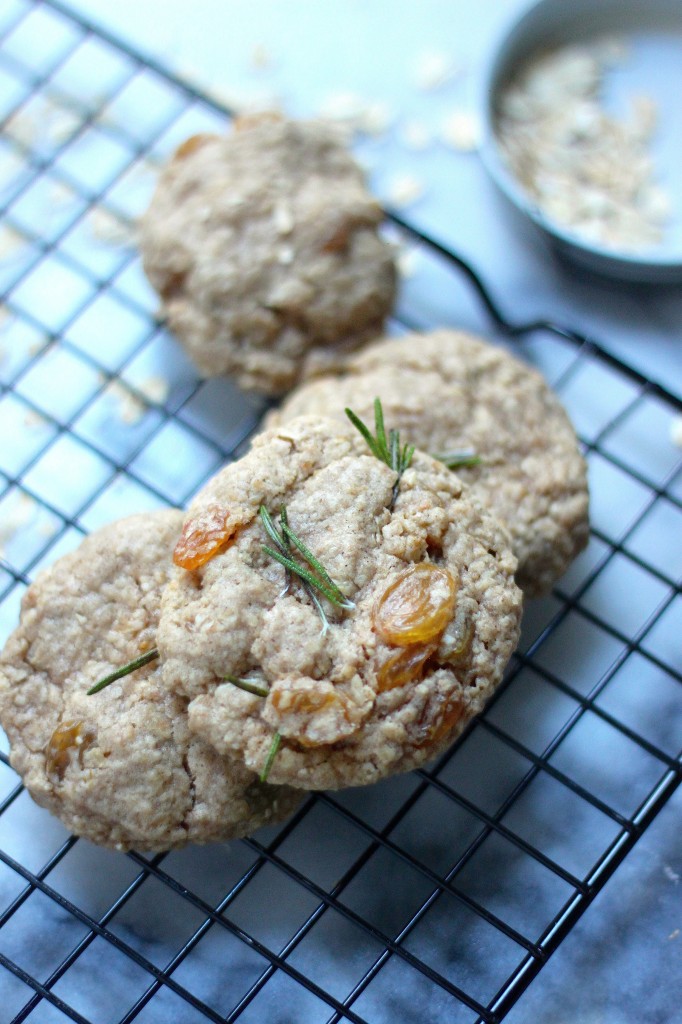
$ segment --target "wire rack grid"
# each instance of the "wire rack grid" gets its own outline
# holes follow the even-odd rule
[[[454,255],[394,216],[395,231],[474,289],[493,328],[543,370],[573,416],[590,464],[593,526],[590,545],[547,599],[528,605],[522,642],[495,700],[450,752],[429,768],[367,789],[311,796],[290,821],[241,842],[150,857],[115,854],[75,839],[30,800],[0,749],[0,988],[5,1019],[20,1022],[246,1022],[501,1022],[680,783],[682,680],[676,658],[681,616],[679,550],[670,547],[682,524],[681,453],[667,440],[682,403],[577,333],[548,323],[516,324],[504,317],[474,272]],[[22,591],[40,569],[77,545],[84,533],[123,513],[185,502],[219,465],[241,453],[264,408],[223,381],[201,382],[154,316],[155,303],[136,258],[131,226],[147,202],[159,161],[187,134],[224,127],[228,110],[52,1],[11,0],[0,13],[0,200],[4,216],[0,236],[0,546],[0,640],[15,626]]]

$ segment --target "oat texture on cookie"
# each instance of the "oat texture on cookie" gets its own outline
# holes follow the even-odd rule
[[[11,743],[11,761],[35,800],[57,815],[74,833],[119,849],[162,850],[192,842],[220,841],[244,835],[291,812],[300,800],[298,792],[264,784],[238,760],[225,758],[189,731],[185,699],[166,690],[157,660],[90,697],[86,690],[99,679],[155,647],[161,593],[170,572],[172,551],[182,526],[182,513],[169,510],[132,516],[102,528],[37,578],[24,595],[20,623],[0,656],[0,720]]]
[[[503,349],[463,332],[443,329],[433,332],[379,340],[349,359],[342,373],[325,375],[300,385],[266,421],[266,426],[280,425],[301,414],[322,414],[345,420],[344,407],[350,404],[361,417],[370,417],[375,396],[380,395],[387,420],[421,449],[446,459],[453,455],[458,474],[475,496],[508,526],[518,563],[517,581],[528,596],[545,595],[588,541],[588,493],[586,468],[573,427],[560,402],[539,373]]]
[[[445,748],[482,706],[500,680],[517,640],[522,598],[513,578],[516,566],[506,529],[475,501],[456,475],[431,457],[416,451],[395,495],[396,471],[376,456],[356,430],[347,433],[330,419],[302,416],[257,437],[248,455],[222,469],[196,497],[187,514],[184,531],[189,536],[208,508],[221,508],[230,535],[198,569],[178,566],[164,592],[158,637],[167,687],[187,699],[190,729],[224,755],[240,758],[253,772],[268,769],[270,782],[314,789],[366,784],[423,763]],[[263,525],[264,508],[281,544],[294,535],[289,556],[334,585],[335,603],[316,590],[327,621],[323,622],[301,578],[272,555],[279,543]]]
[[[377,233],[383,214],[378,202],[368,193],[361,170],[347,150],[338,129],[322,122],[294,122],[272,114],[238,119],[228,135],[196,135],[181,145],[162,173],[150,206],[141,223],[140,244],[145,271],[161,298],[161,312],[204,376],[233,375],[241,387],[276,395],[290,389],[306,368],[333,366],[340,355],[379,333],[394,300],[396,278],[392,247]]]

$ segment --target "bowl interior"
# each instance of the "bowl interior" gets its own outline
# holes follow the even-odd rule
[[[575,0],[540,0],[522,14],[504,33],[495,48],[484,79],[483,112],[486,132],[483,149],[484,162],[496,183],[512,202],[540,226],[563,252],[594,269],[617,276],[646,281],[682,279],[682,179],[677,170],[682,164],[682,119],[679,115],[679,98],[682,93],[682,2],[676,0]],[[671,212],[661,243],[636,251],[625,251],[595,242],[549,217],[518,181],[500,149],[496,133],[500,97],[512,79],[527,62],[545,52],[566,46],[594,43],[601,37],[622,39],[628,47],[628,56],[604,76],[602,101],[605,109],[615,117],[625,117],[634,96],[649,96],[655,102],[659,124],[649,147],[657,180],[670,198]]]

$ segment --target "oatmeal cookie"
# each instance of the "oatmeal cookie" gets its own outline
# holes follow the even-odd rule
[[[446,329],[379,340],[348,360],[341,375],[328,375],[301,385],[265,423],[271,427],[303,414],[334,416],[347,423],[343,407],[350,405],[362,418],[371,417],[374,397],[381,397],[387,425],[401,430],[408,441],[433,454],[471,450],[480,458],[480,464],[456,469],[473,494],[508,526],[518,563],[517,581],[529,598],[547,593],[588,541],[588,494],[585,462],[580,452],[575,432],[561,403],[540,374],[501,348],[463,332]]]
[[[223,754],[240,757],[251,770],[262,771],[278,734],[281,742],[268,775],[272,782],[314,789],[366,784],[426,762],[450,744],[492,693],[517,642],[522,597],[513,579],[516,565],[506,530],[472,498],[456,475],[427,455],[415,453],[392,504],[396,473],[371,453],[361,435],[347,436],[332,420],[303,416],[257,438],[247,456],[221,470],[193,500],[174,558],[179,566],[164,592],[158,636],[167,686],[189,699],[189,727]],[[275,534],[300,565],[311,564],[283,525],[282,508],[290,531],[321,564],[343,596],[341,607],[313,589],[329,620],[325,627],[303,583],[263,549],[279,550],[277,540],[265,531],[259,508],[270,511]],[[245,692],[243,682],[260,692]]]
[[[228,136],[196,135],[181,145],[161,175],[153,200],[141,223],[140,243],[144,269],[162,299],[162,313],[204,376],[232,374],[243,388],[277,395],[292,387],[305,368],[334,365],[339,356],[379,333],[394,298],[396,276],[391,246],[376,233],[383,214],[378,202],[367,192],[362,172],[343,145],[338,131],[322,122],[292,122],[271,114],[239,119]]]
[[[0,719],[11,743],[11,762],[35,800],[58,816],[76,834],[117,849],[162,850],[192,842],[224,840],[247,833],[294,810],[301,793],[262,783],[238,761],[223,758],[188,730],[186,701],[166,690],[156,661],[89,697],[85,694],[89,686],[154,646],[161,592],[170,569],[170,555],[181,528],[182,513],[171,510],[133,516],[104,527],[38,577],[25,593],[20,624],[9,639],[0,660]]]

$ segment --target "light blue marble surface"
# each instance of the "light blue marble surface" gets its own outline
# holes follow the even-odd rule
[[[682,392],[682,287],[640,288],[595,279],[553,259],[534,232],[511,216],[493,189],[475,152],[459,152],[436,140],[444,118],[455,111],[475,112],[480,71],[495,37],[519,0],[367,0],[220,0],[151,2],[79,0],[72,6],[224,98],[261,104],[274,97],[291,114],[310,116],[347,91],[374,107],[386,130],[357,144],[378,195],[388,199],[398,176],[410,175],[425,192],[402,212],[408,218],[472,259],[515,318],[548,315],[594,334],[605,346],[675,392]],[[91,530],[114,516],[169,501],[183,502],[217,465],[210,434],[238,433],[259,411],[259,403],[208,384],[185,406],[195,383],[190,366],[171,340],[161,334],[130,363],[142,325],[112,301],[102,300],[68,329],[69,351],[55,350],[24,375],[0,409],[0,430],[21,440],[0,456],[0,471],[19,475],[56,428],[49,417],[75,417],[74,434],[95,441],[111,460],[133,458],[134,478],[116,473],[67,435],[25,473],[25,485],[51,508],[31,512],[30,529],[5,542],[5,555],[15,567],[36,569],[79,542],[78,529],[61,529],[59,515],[75,514],[82,530]],[[516,1024],[674,1024],[682,995],[680,796],[672,800],[507,1019]],[[679,696],[670,679],[654,678],[642,664],[603,692],[604,706],[649,734],[674,757],[680,750]],[[106,971],[109,1005],[129,1005],[150,980],[129,961],[98,940],[54,990],[83,1013],[107,1021],[99,980]],[[263,965],[247,948],[214,928],[175,975],[215,1006],[228,1008]],[[3,933],[0,950],[42,976],[77,942],[83,929],[36,894]],[[345,934],[343,920],[328,914],[319,926],[319,942],[302,942],[291,962],[342,998],[379,950],[365,933]],[[467,289],[416,252],[414,274],[404,279],[401,308],[418,323],[445,323],[485,330],[485,321]],[[156,962],[163,964],[200,920],[179,899],[171,920],[153,885],[147,883],[129,909],[117,916],[113,930]],[[135,877],[130,861],[79,843],[49,879],[61,892],[95,915]],[[574,709],[570,699],[541,685],[528,672],[496,706],[490,718],[537,752]],[[417,954],[487,992],[514,955],[463,922],[461,949],[444,962],[437,917],[410,939]],[[282,855],[321,885],[331,884],[360,852],[357,834],[328,835],[340,822],[322,803],[297,831],[298,840]],[[311,908],[299,891],[276,884],[266,870],[229,911],[233,920],[276,947]],[[416,978],[397,968],[395,958],[354,1007],[373,1024],[452,1020],[452,1003],[421,1005]],[[656,484],[680,455],[670,441],[671,415],[651,403],[604,442]],[[590,441],[632,398],[631,384],[591,363],[569,382],[561,394],[583,438]],[[630,565],[617,562],[612,573],[586,593],[585,606],[604,619],[636,631],[665,594],[659,579],[632,579]],[[75,356],[78,351],[96,356],[133,388],[163,372],[178,418],[162,429],[154,404],[139,422],[124,424],[111,413],[117,397],[104,392],[92,401],[100,382]],[[0,845],[12,857],[37,870],[66,837],[65,831],[23,795],[0,819]],[[581,691],[592,685],[618,654],[603,638],[570,634],[570,625],[540,649],[539,662]],[[597,455],[591,461],[594,525],[616,541],[650,494]],[[165,867],[210,902],[248,867],[250,854],[237,843],[216,849],[171,855]],[[397,931],[415,900],[423,899],[423,880],[395,866],[391,906],[386,904],[381,862],[365,874],[344,901]],[[613,743],[613,763],[624,757],[622,776],[586,780],[608,800],[635,800],[649,764],[588,727],[580,753],[561,748],[567,773],[589,770],[590,743]],[[679,512],[659,503],[656,521],[647,518],[629,541],[632,551],[679,579]],[[280,976],[239,1020],[310,1022],[325,1021],[329,1011]],[[20,306],[40,305],[42,323],[57,330],[82,298],[80,281],[63,271],[59,281],[30,278],[19,287]],[[394,838],[438,872],[453,855],[446,828],[431,835],[438,809],[418,810]],[[500,798],[515,768],[486,747],[486,785],[476,789],[482,755],[473,738],[458,755],[459,781],[472,787],[472,799]],[[531,921],[562,894],[526,879],[530,895],[513,891],[514,863],[499,879],[499,893],[486,893],[503,915]],[[124,94],[111,115],[144,136],[174,105],[161,89],[154,100]],[[378,826],[416,782],[395,779],[376,794],[347,794],[339,802]],[[64,166],[95,189],[122,157],[114,148],[64,156]],[[42,340],[24,325],[15,329],[0,372],[8,382]],[[561,344],[538,340],[527,351],[552,382],[560,379],[572,356]],[[425,90],[414,80],[428,52],[448,56],[459,71],[441,88]],[[144,207],[152,182],[142,176],[114,188],[115,199],[133,215]],[[167,993],[152,1000],[138,1019],[149,1024],[190,1020]],[[46,31],[13,44],[36,60],[59,44],[58,23],[46,14]],[[678,598],[649,641],[676,660]],[[106,272],[117,254],[73,234],[70,250]],[[525,629],[526,644],[539,635],[558,605],[550,598],[529,605]],[[143,311],[154,310],[154,298],[133,266],[118,283]],[[561,584],[571,594],[599,558],[603,547],[596,539]],[[575,857],[575,871],[602,837],[596,820],[563,853]],[[1,641],[15,622],[20,586],[0,602]],[[0,493],[0,517],[22,515],[21,496],[11,487]],[[47,223],[39,206],[25,205],[25,223],[40,217],[42,232],[58,231],[61,205]],[[28,998],[21,983],[2,975],[11,1012]],[[424,149],[412,149],[404,140],[414,122],[432,138]],[[671,719],[663,726],[641,694],[641,679]],[[19,891],[17,877],[1,868],[3,905]],[[66,1019],[43,1003],[29,1019],[38,1024]],[[48,416],[25,430],[26,402],[36,402]],[[232,971],[217,990],[214,965],[222,956]],[[8,0],[2,19],[23,8],[22,0]],[[39,564],[31,563],[52,535],[56,541]],[[0,775],[5,794],[16,781],[7,769]],[[157,149],[167,153],[174,135],[171,131]],[[184,429],[200,427],[204,443]]]

